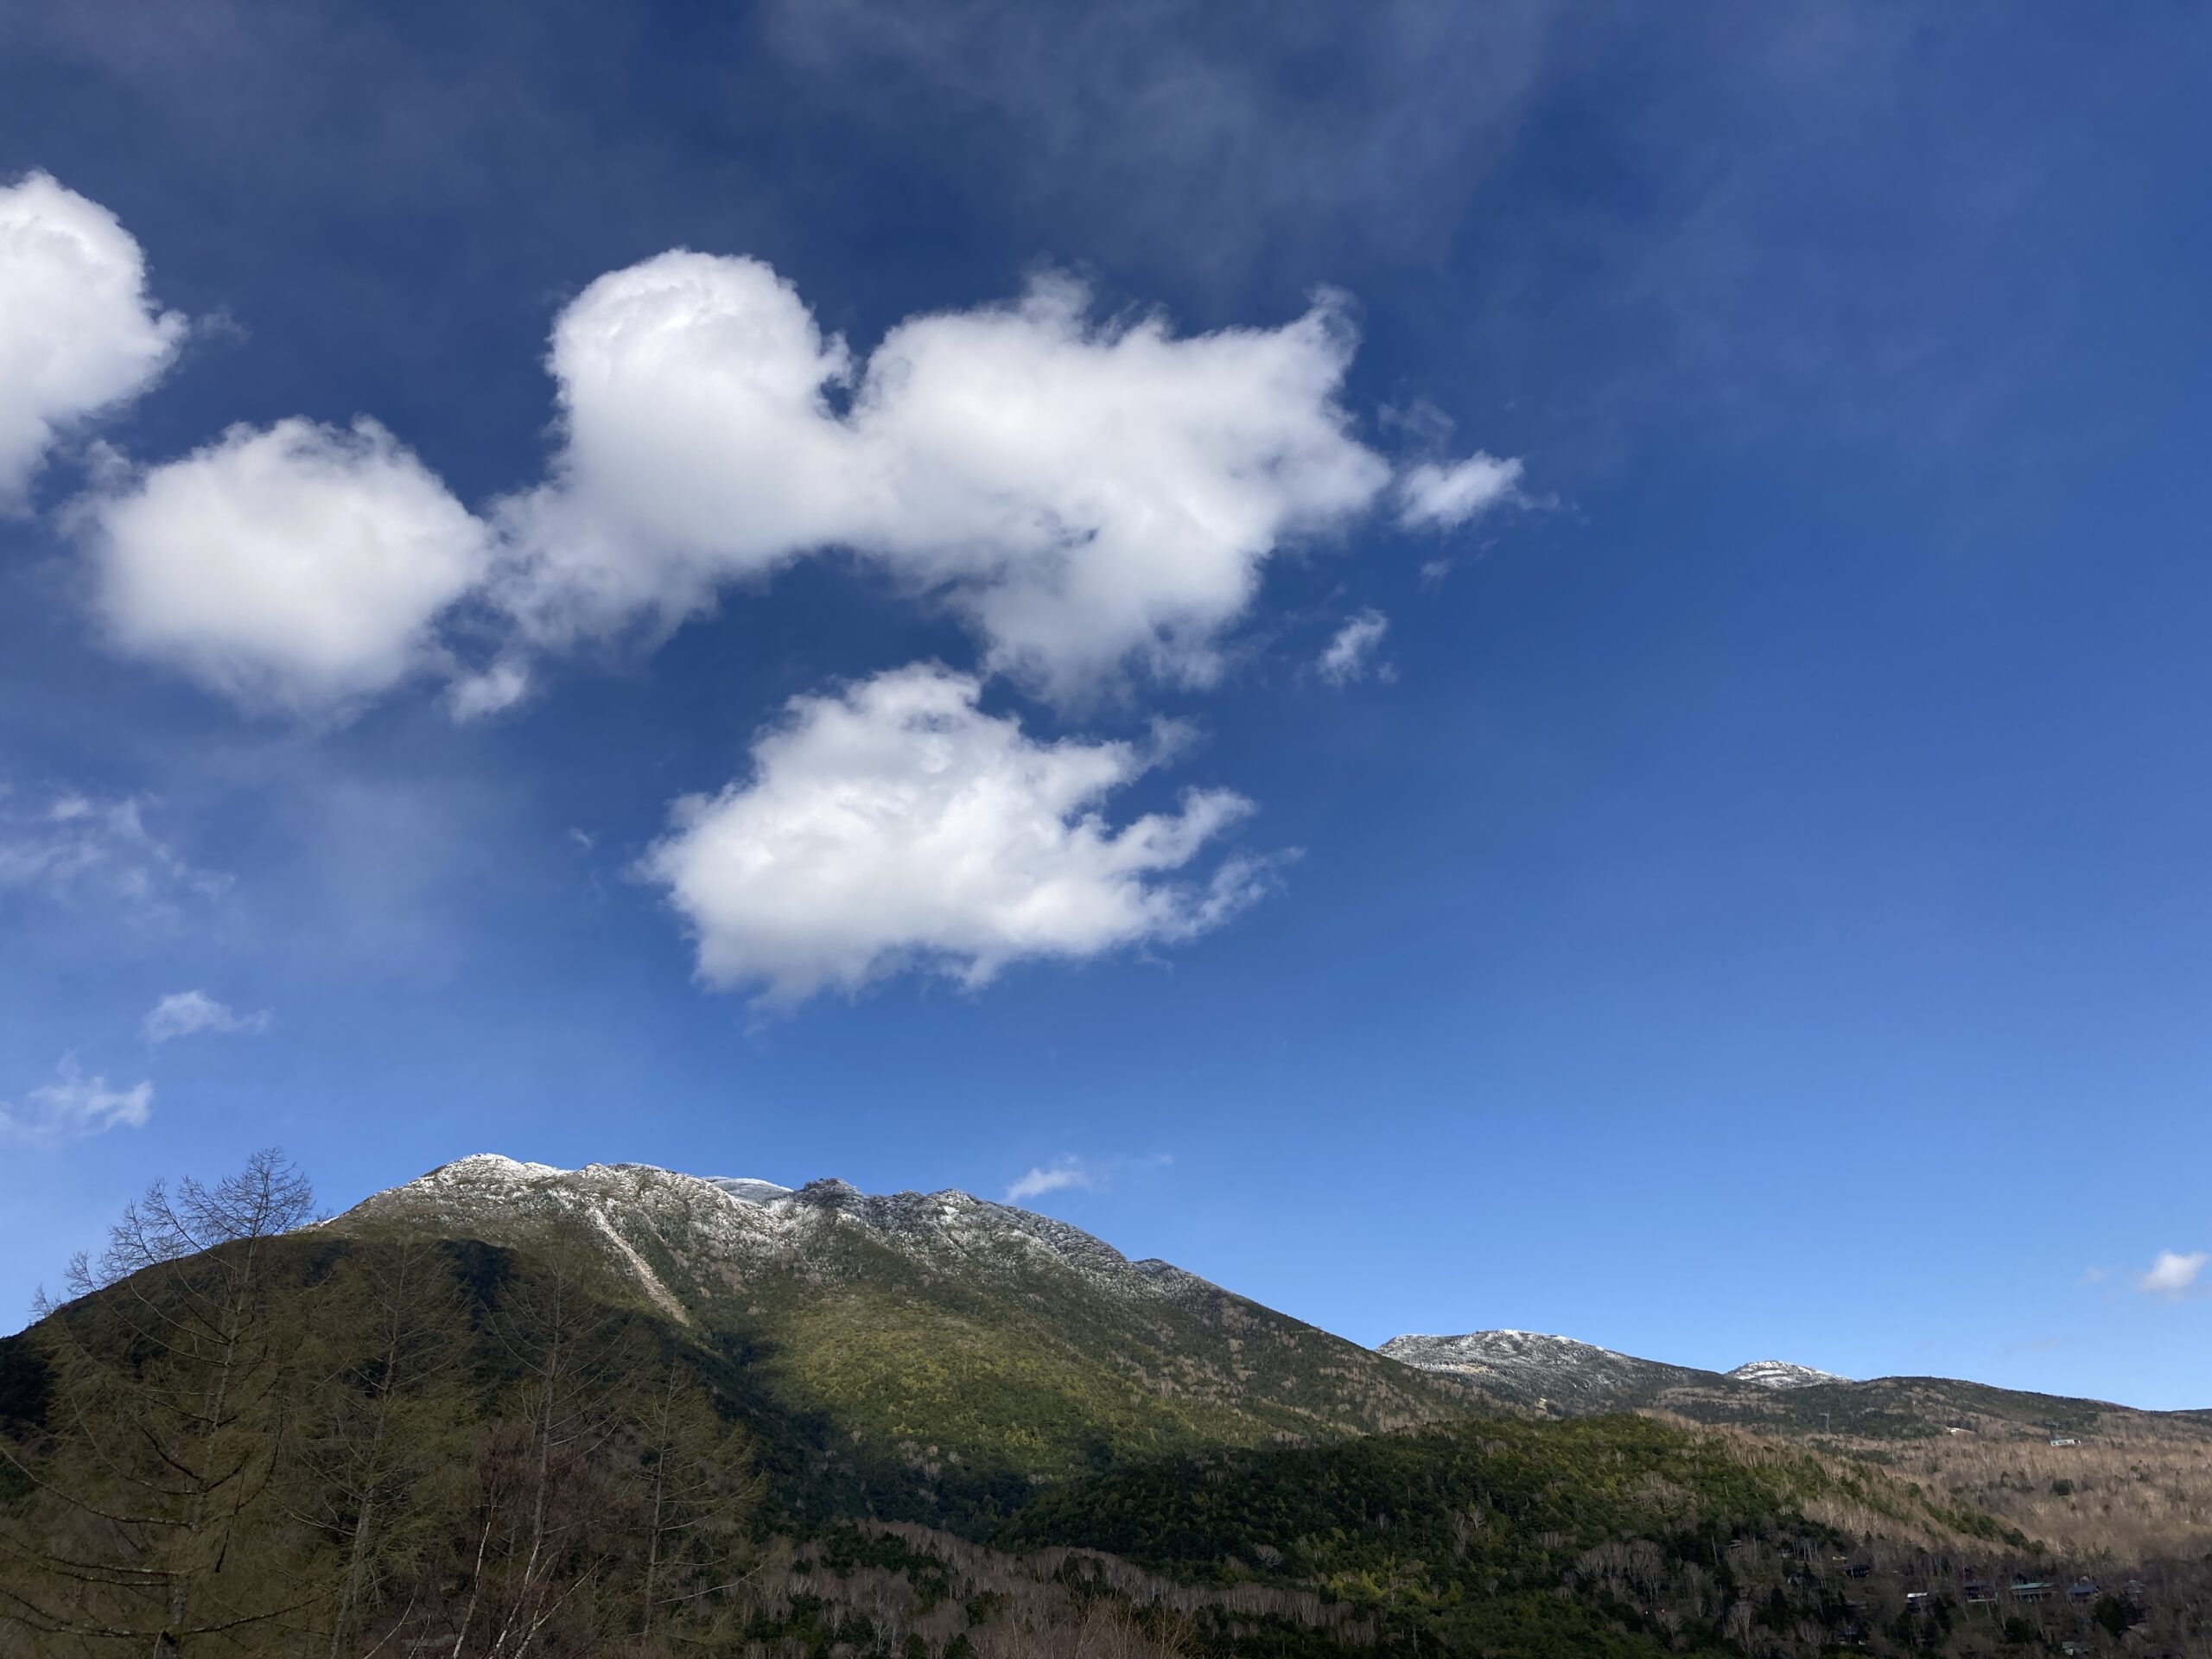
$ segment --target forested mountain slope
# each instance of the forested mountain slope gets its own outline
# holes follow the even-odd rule
[[[804,1425],[823,1486],[864,1485],[874,1503],[923,1519],[1017,1501],[1036,1484],[1123,1461],[1215,1445],[1320,1440],[1467,1415],[1482,1403],[1476,1389],[1409,1369],[1156,1261],[1134,1262],[1077,1228],[957,1192],[873,1197],[834,1180],[787,1192],[762,1182],[714,1181],[637,1166],[596,1166],[569,1173],[478,1156],[375,1197],[327,1225],[356,1238],[404,1233],[524,1245],[552,1226],[594,1242],[611,1270],[702,1349],[728,1363],[763,1418]]]

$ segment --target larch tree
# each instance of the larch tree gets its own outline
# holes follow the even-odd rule
[[[280,1153],[269,1149],[211,1187],[188,1178],[173,1192],[159,1181],[124,1211],[97,1261],[80,1254],[69,1266],[67,1305],[43,1304],[39,1335],[50,1379],[47,1433],[29,1448],[0,1447],[0,1455],[37,1496],[28,1514],[0,1528],[0,1603],[32,1630],[85,1649],[148,1650],[157,1659],[182,1659],[213,1640],[291,1618],[314,1594],[289,1568],[302,1545],[280,1507],[268,1501],[289,1450],[300,1336],[296,1300],[284,1295],[271,1243],[312,1218],[312,1187]]]

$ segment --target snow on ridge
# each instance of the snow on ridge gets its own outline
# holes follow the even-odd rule
[[[611,1248],[655,1300],[680,1300],[635,1250],[674,1249],[696,1271],[709,1263],[801,1259],[813,1253],[823,1228],[856,1227],[925,1267],[1019,1274],[1026,1264],[1053,1266],[1122,1294],[1150,1300],[1188,1294],[1202,1280],[1137,1266],[1104,1241],[1059,1220],[950,1188],[930,1193],[868,1194],[842,1179],[822,1178],[795,1189],[756,1178],[696,1176],[639,1163],[594,1163],[572,1171],[483,1153],[454,1161],[364,1201],[360,1210],[370,1216],[418,1204],[450,1223],[474,1215],[480,1226],[566,1213],[607,1233]]]
[[[702,1176],[640,1162],[591,1163],[575,1169],[516,1160],[498,1153],[479,1153],[455,1159],[391,1190],[513,1182],[536,1183],[569,1178],[597,1185],[610,1177],[657,1176],[704,1185],[750,1205],[764,1206],[794,1198],[833,1209],[857,1208],[872,1224],[908,1223],[920,1209],[984,1211],[1025,1219],[1025,1231],[1081,1238],[1090,1236],[1048,1217],[980,1198],[962,1189],[947,1188],[925,1194],[906,1190],[889,1194],[871,1194],[836,1177],[817,1178],[796,1188],[758,1177]]]
[[[521,1161],[494,1153],[478,1153],[451,1160],[404,1185],[442,1184],[466,1179],[541,1179],[567,1174],[569,1171],[549,1165]]]
[[[732,1196],[748,1202],[765,1204],[791,1196],[794,1189],[763,1179],[743,1177],[701,1177],[706,1183]]]
[[[479,1153],[455,1159],[402,1185],[402,1188],[546,1181],[569,1177],[595,1185],[608,1177],[656,1176],[702,1183],[751,1203],[764,1204],[791,1195],[793,1189],[762,1179],[745,1177],[700,1177],[653,1165],[633,1162],[592,1163],[575,1169],[518,1160],[498,1153]]]
[[[1414,1333],[1400,1335],[1380,1345],[1379,1351],[1395,1356],[1404,1353],[1469,1355],[1487,1358],[1528,1359],[1540,1355],[1573,1356],[1630,1360],[1635,1357],[1573,1338],[1504,1327],[1451,1335]]]
[[[1562,1336],[1510,1329],[1493,1329],[1454,1335],[1401,1335],[1380,1345],[1378,1352],[1420,1368],[1546,1382],[1554,1386],[1611,1387],[1637,1376],[1690,1381],[1716,1374],[1638,1357]],[[1769,1359],[1751,1362],[1724,1374],[1726,1380],[1745,1386],[1778,1390],[1849,1381],[1839,1376],[1789,1362]]]
[[[1733,1380],[1770,1389],[1784,1389],[1849,1381],[1839,1375],[1789,1362],[1774,1359],[1761,1359],[1742,1364],[1725,1374]]]

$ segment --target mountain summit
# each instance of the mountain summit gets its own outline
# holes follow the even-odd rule
[[[1562,1415],[1648,1407],[1683,1390],[1723,1395],[1743,1389],[1780,1390],[1848,1382],[1836,1375],[1778,1360],[1756,1360],[1725,1373],[1641,1358],[1566,1337],[1499,1328],[1452,1336],[1402,1335],[1383,1344],[1377,1351],[1420,1369],[1466,1378],[1496,1396],[1533,1408]]]
[[[1482,1398],[1465,1380],[1423,1373],[1249,1300],[1160,1260],[1135,1260],[1069,1224],[954,1190],[874,1195],[835,1179],[791,1188],[751,1178],[702,1178],[626,1162],[568,1170],[480,1154],[371,1197],[327,1225],[360,1237],[397,1231],[529,1249],[556,1232],[585,1241],[637,1295],[707,1351],[729,1357],[766,1440],[857,1498],[925,1516],[982,1498],[1001,1503],[1044,1481],[1119,1461],[1219,1445],[1308,1444],[1468,1415]]]
[[[1402,1335],[1383,1344],[1378,1351],[1412,1367],[1468,1379],[1491,1394],[1520,1405],[1560,1415],[1630,1409],[1652,1403],[1665,1389],[1715,1380],[1715,1374],[1643,1359],[1561,1336],[1502,1328],[1451,1336]]]
[[[872,1196],[838,1179],[817,1179],[794,1189],[755,1178],[696,1177],[639,1163],[595,1164],[571,1171],[482,1153],[461,1159],[365,1200],[334,1224],[341,1229],[397,1217],[470,1232],[500,1243],[515,1232],[554,1221],[579,1222],[596,1236],[647,1299],[681,1320],[711,1313],[761,1271],[804,1268],[810,1279],[855,1277],[873,1250],[937,1279],[1002,1283],[1037,1274],[1070,1275],[1096,1294],[1135,1307],[1228,1294],[1156,1259],[1134,1262],[1092,1236],[1058,1220],[956,1191]]]
[[[1724,1374],[1732,1380],[1767,1389],[1785,1389],[1847,1382],[1850,1380],[1839,1375],[1781,1360],[1764,1359],[1749,1362]]]

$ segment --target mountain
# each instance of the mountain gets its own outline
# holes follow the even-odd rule
[[[2091,1433],[2098,1424],[2152,1424],[2191,1435],[2212,1427],[2202,1413],[2150,1413],[2107,1402],[2008,1390],[1955,1379],[1903,1376],[1855,1380],[1782,1360],[1758,1360],[1721,1372],[1645,1359],[1564,1337],[1502,1328],[1454,1336],[1403,1335],[1382,1344],[1377,1351],[1407,1365],[1470,1382],[1497,1401],[1560,1418],[1643,1408],[1784,1434],[1817,1433],[1839,1440],[1900,1440],[1933,1439],[1954,1433],[2024,1435],[2041,1440],[2056,1433]]]
[[[462,1159],[370,1198],[325,1225],[335,1234],[372,1237],[397,1230],[526,1249],[560,1227],[588,1239],[641,1300],[729,1365],[761,1433],[826,1491],[921,1518],[1013,1503],[1039,1483],[1128,1460],[1218,1446],[1317,1442],[1465,1417],[1489,1402],[1465,1381],[1413,1370],[1156,1260],[1132,1261],[1079,1228],[957,1191],[870,1196],[840,1180],[817,1180],[794,1190],[750,1179],[702,1178],[627,1163],[566,1171],[487,1154]]]
[[[1851,1379],[1796,1363],[1772,1359],[1751,1361],[1724,1374],[1732,1380],[1768,1389],[1782,1389],[1847,1382]]]
[[[1639,1358],[1561,1336],[1505,1329],[1447,1336],[1404,1335],[1383,1344],[1378,1351],[1412,1367],[1469,1380],[1497,1398],[1555,1416],[1632,1409],[1652,1404],[1670,1389],[1705,1384],[1718,1380],[1713,1373]]]
[[[1360,1349],[1158,1261],[1132,1261],[1077,1228],[957,1192],[869,1195],[836,1180],[798,1187],[616,1164],[565,1170],[486,1155],[461,1160],[310,1226],[311,1196],[264,1154],[237,1181],[149,1191],[67,1303],[0,1347],[0,1659],[67,1652],[263,1655],[431,1651],[471,1659],[691,1652],[907,1659],[1268,1659],[1343,1655],[1922,1654],[2194,1649],[2212,1614],[2202,1469],[2163,1419],[2075,1402],[2082,1438],[2013,1432],[2031,1409],[2059,1421],[2069,1403],[1922,1378],[1823,1382],[1770,1362],[1725,1376],[1524,1332],[1398,1339],[1399,1357]],[[2172,1431],[2212,1447],[2212,1425],[2176,1417]],[[180,1220],[213,1248],[177,1250]]]
[[[1484,1331],[1452,1337],[1403,1336],[1379,1351],[1406,1363],[1472,1382],[1497,1399],[1560,1420],[1631,1409],[1755,1434],[1918,1482],[2027,1535],[2082,1554],[2145,1555],[2168,1550],[2199,1554],[2212,1548],[2212,1414],[2145,1411],[2107,1402],[2005,1389],[1956,1379],[1910,1376],[1853,1380],[1783,1361],[1758,1360],[1724,1373],[1652,1362],[1565,1338],[1513,1331]]]
[[[336,1233],[429,1235],[528,1249],[561,1224],[583,1234],[636,1295],[718,1366],[716,1388],[740,1405],[785,1501],[808,1513],[872,1513],[970,1529],[1017,1510],[1040,1488],[1101,1471],[1243,1446],[1325,1446],[1382,1432],[1522,1413],[1560,1420],[1635,1410],[1760,1435],[1910,1478],[2031,1535],[2085,1551],[2150,1551],[2167,1541],[2212,1548],[2212,1421],[1929,1378],[1840,1379],[1781,1361],[1756,1362],[1726,1373],[1649,1360],[1563,1337],[1511,1331],[1397,1338],[1372,1353],[1159,1261],[1135,1261],[1068,1224],[957,1192],[869,1195],[836,1179],[798,1186],[620,1164],[564,1170],[488,1155],[463,1159],[371,1198],[328,1225]],[[2170,1471],[2161,1482],[2135,1478],[2147,1465]]]
[[[1671,1397],[1728,1398],[1735,1387],[1776,1390],[1849,1382],[1833,1374],[1778,1360],[1753,1361],[1723,1373],[1644,1359],[1560,1336],[1500,1328],[1452,1336],[1404,1335],[1384,1343],[1378,1351],[1416,1368],[1467,1379],[1497,1398],[1558,1416],[1631,1409],[1662,1404]]]

